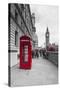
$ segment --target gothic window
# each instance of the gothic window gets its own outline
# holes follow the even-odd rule
[[[19,32],[15,31],[15,46],[18,46],[18,33]]]
[[[18,21],[18,14],[16,10],[15,11],[15,20]]]
[[[24,10],[24,4],[21,4],[21,9]]]

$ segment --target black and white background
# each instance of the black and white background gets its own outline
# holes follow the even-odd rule
[[[0,3],[0,89],[4,89],[2,90],[8,89],[6,90],[10,89],[8,86],[8,3],[10,2],[14,3],[12,2],[16,3],[15,2],[21,3],[19,2],[23,3],[21,2],[25,3],[29,3],[32,4],[30,3],[34,4],[49,5],[58,5],[59,7],[59,16],[60,14],[60,3],[59,5],[60,1],[60,0],[56,1],[58,0],[32,0],[34,1],[30,0],[21,0],[23,1],[19,0],[4,0],[6,1],[1,0]],[[35,86],[31,87],[25,87],[21,88],[23,87],[18,88],[20,87],[16,88],[10,88],[13,89],[23,89],[21,90],[26,89],[26,90],[31,89],[36,89],[34,90],[39,89],[40,90],[41,89],[45,90],[46,88],[47,90],[50,89],[48,90],[55,89],[59,90],[60,84],[58,85],[52,85],[48,86],[50,85],[46,86],[45,85],[43,86],[37,86],[33,87]],[[59,23],[60,21],[60,16],[59,18]],[[60,71],[60,66],[59,69]],[[60,25],[59,28],[60,29]],[[60,34],[60,30],[59,31]],[[60,36],[59,37],[60,39]]]

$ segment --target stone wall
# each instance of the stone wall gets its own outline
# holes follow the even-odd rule
[[[56,65],[58,66],[58,52],[53,52],[49,51],[48,54],[47,59],[51,61]]]

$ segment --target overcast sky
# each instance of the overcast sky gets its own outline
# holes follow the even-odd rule
[[[30,4],[31,12],[32,14],[34,11],[35,15],[35,23],[36,29],[36,33],[38,37],[38,45],[40,46],[44,46],[45,40],[45,36],[46,28],[48,27],[50,34],[50,43],[58,43],[58,31],[59,33],[58,28],[58,6],[54,6],[40,5],[36,5],[32,4],[31,6]]]

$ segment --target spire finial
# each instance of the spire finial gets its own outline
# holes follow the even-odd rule
[[[47,28],[47,33],[48,31],[48,26]]]

